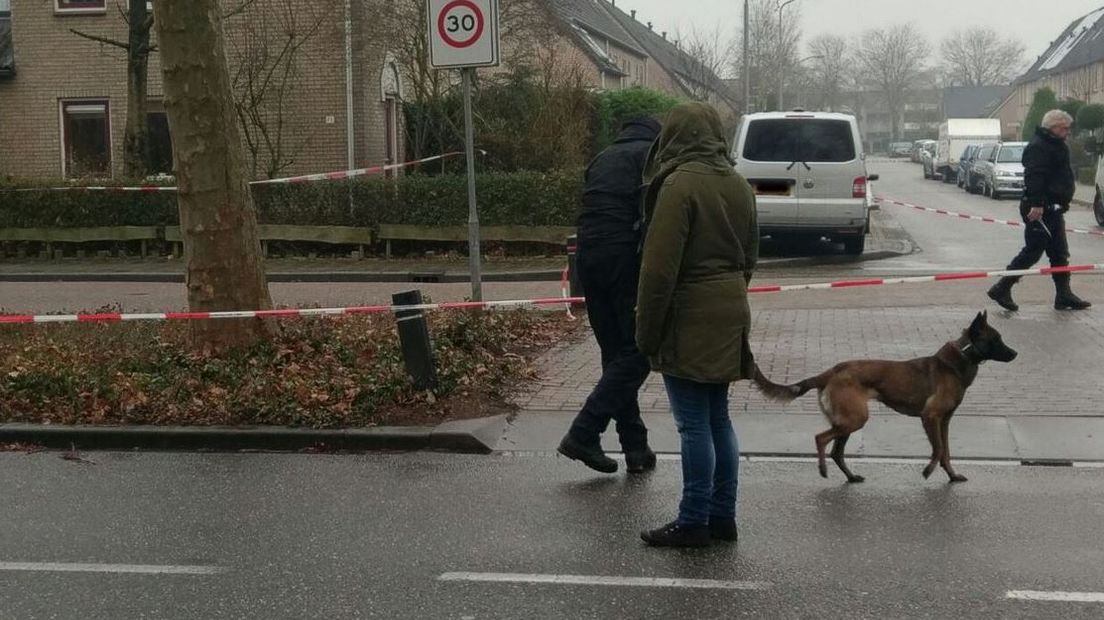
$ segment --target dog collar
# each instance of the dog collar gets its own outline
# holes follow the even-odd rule
[[[979,365],[984,364],[985,359],[980,357],[976,359],[971,359],[971,352],[976,350],[972,342],[968,342],[966,345],[959,348],[959,352],[967,362]]]

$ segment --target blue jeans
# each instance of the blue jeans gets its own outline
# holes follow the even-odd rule
[[[683,495],[679,507],[678,524],[691,526],[708,524],[710,518],[735,519],[739,465],[739,451],[737,439],[728,412],[728,384],[704,384],[671,376],[663,375],[672,410],[680,436],[683,479]]]

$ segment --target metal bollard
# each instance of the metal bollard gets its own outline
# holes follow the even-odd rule
[[[582,286],[579,280],[577,266],[577,235],[570,235],[566,241],[566,247],[568,266],[568,273],[569,293],[571,297],[584,297],[584,292]]]
[[[414,387],[418,390],[430,390],[437,386],[437,378],[432,343],[424,310],[400,310],[395,313],[405,367],[412,380]],[[392,294],[393,304],[397,306],[407,306],[424,304],[420,289]]]

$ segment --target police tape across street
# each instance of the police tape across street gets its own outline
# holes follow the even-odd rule
[[[1025,226],[1021,221],[1005,220],[962,213],[917,205],[910,203],[891,199],[880,195],[876,200],[881,203],[886,203],[930,213],[954,217],[965,220],[1017,227]],[[1104,237],[1104,230],[1094,230],[1074,228],[1066,228],[1066,232],[1071,233]]]
[[[434,303],[413,305],[381,305],[327,308],[298,308],[212,312],[111,313],[18,315],[14,314],[0,315],[0,324],[81,323],[149,321],[186,321],[259,318],[263,319],[393,313],[408,311],[427,311],[559,306],[569,306],[586,303],[585,297],[565,297],[494,301]],[[975,280],[1012,276],[1017,277],[1047,276],[1055,274],[1097,272],[1104,271],[1104,264],[1086,264],[1063,267],[1052,267],[1013,271],[1009,270],[949,273],[910,277],[849,280],[805,284],[756,286],[748,289],[748,294],[768,294],[803,291],[848,289],[895,285]]]

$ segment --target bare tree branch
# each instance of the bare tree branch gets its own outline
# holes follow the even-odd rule
[[[973,28],[953,33],[942,42],[941,49],[943,64],[948,72],[947,79],[950,84],[962,86],[982,86],[1007,84],[1013,79],[1023,63],[1026,46],[1020,41],[1006,38],[995,30],[990,28]]]
[[[127,50],[130,48],[129,44],[99,36],[84,33],[74,29],[70,29],[70,32],[76,35],[86,39]]]
[[[257,0],[243,0],[242,2],[228,12],[221,16],[224,20],[238,15],[246,11],[251,6],[257,2]]]
[[[909,93],[921,80],[924,65],[930,53],[930,45],[910,22],[909,24],[871,30],[863,33],[856,50],[856,58],[865,76],[875,88],[881,91],[891,115],[891,132],[894,140],[901,138],[901,121]]]

